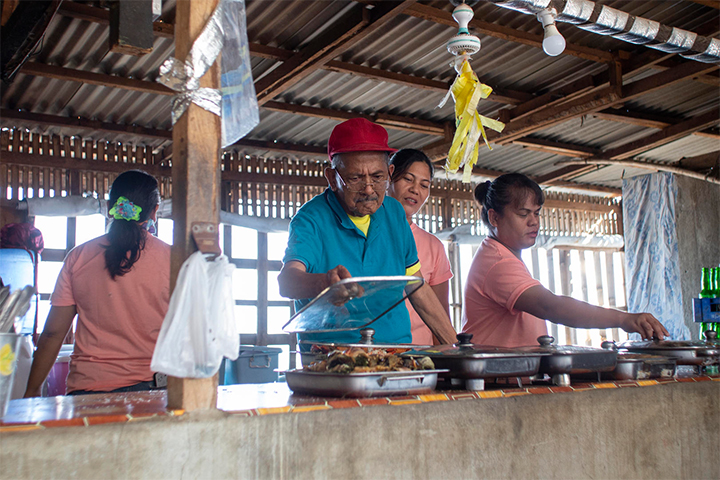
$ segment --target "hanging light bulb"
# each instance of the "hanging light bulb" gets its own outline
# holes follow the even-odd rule
[[[558,30],[555,23],[555,18],[558,12],[553,8],[545,9],[537,14],[538,21],[542,23],[544,31],[543,49],[547,55],[552,56],[560,55],[564,50],[566,46],[566,42],[564,38]]]

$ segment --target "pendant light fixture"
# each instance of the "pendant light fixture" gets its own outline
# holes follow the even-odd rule
[[[484,128],[490,128],[500,133],[504,127],[503,123],[478,114],[477,107],[479,101],[488,97],[492,91],[491,87],[480,82],[470,66],[471,56],[480,50],[481,42],[477,36],[469,34],[468,26],[474,15],[471,5],[476,4],[477,0],[465,2],[451,1],[455,8],[452,16],[459,25],[458,33],[447,41],[447,50],[456,57],[451,65],[459,73],[439,107],[443,107],[451,94],[455,102],[455,111],[456,129],[445,167],[447,172],[454,173],[463,168],[462,182],[466,183],[470,182],[473,167],[477,161],[479,148],[479,140],[481,135],[490,150],[491,149]]]

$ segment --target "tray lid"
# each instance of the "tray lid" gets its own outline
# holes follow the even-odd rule
[[[433,358],[441,357],[464,358],[504,358],[526,356],[539,356],[548,355],[548,353],[539,351],[535,352],[531,352],[516,348],[508,348],[474,344],[470,343],[472,338],[472,334],[460,333],[457,335],[458,343],[450,345],[438,345],[430,347],[422,347],[416,346],[411,350],[400,355],[403,356],[427,356]]]
[[[629,340],[618,344],[618,348],[627,350],[640,352],[644,351],[681,350],[693,350],[707,352],[708,355],[716,355],[720,354],[720,345],[711,341],[680,341],[666,340],[662,341],[654,340],[649,340],[633,341]]]
[[[599,348],[586,346],[572,345],[554,345],[555,338],[548,335],[544,335],[537,338],[539,346],[518,347],[518,350],[526,352],[535,352],[537,353],[544,352],[549,355],[590,355],[605,354],[609,356],[617,356],[617,351],[608,344],[605,348]]]
[[[293,316],[282,329],[290,333],[317,333],[335,331],[350,331],[364,328],[398,305],[423,285],[424,281],[421,277],[403,276],[379,276],[375,277],[355,277],[342,280],[327,288]]]

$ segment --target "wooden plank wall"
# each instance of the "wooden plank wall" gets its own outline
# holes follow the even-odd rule
[[[0,153],[13,152],[23,155],[5,156],[0,164],[0,190],[9,201],[35,196],[76,195],[104,197],[117,174],[125,169],[137,168],[145,170],[159,178],[162,198],[170,198],[172,194],[170,171],[161,152],[155,152],[149,147],[32,133],[22,129],[0,131]],[[324,163],[298,160],[290,158],[268,159],[228,150],[223,157],[223,186],[225,194],[223,209],[243,215],[276,218],[290,218],[301,205],[325,189]],[[546,203],[541,215],[541,233],[552,235],[612,234],[621,233],[621,211],[619,200],[613,198],[553,193],[547,193]],[[432,232],[464,224],[472,224],[474,233],[486,233],[480,218],[480,210],[473,198],[472,186],[456,180],[434,179],[430,199],[414,219],[420,227]]]

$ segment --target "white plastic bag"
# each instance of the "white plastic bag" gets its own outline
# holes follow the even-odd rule
[[[226,256],[220,256],[209,263],[201,252],[195,252],[182,265],[170,303],[158,337],[151,364],[151,370],[182,378],[204,378],[212,376],[217,372],[224,357],[236,359],[239,352],[239,336],[233,315],[234,303],[232,296],[232,273],[235,267],[229,263]]]

